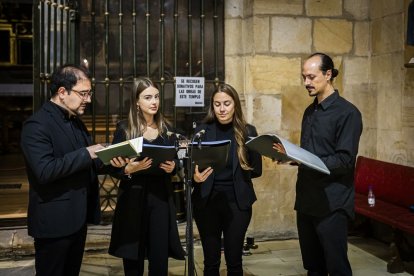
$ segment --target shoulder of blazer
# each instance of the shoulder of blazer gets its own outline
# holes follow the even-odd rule
[[[117,123],[116,127],[120,129],[127,130],[128,128],[128,120],[124,119],[126,120],[122,120]]]
[[[58,105],[50,101],[48,101],[44,103],[39,111],[42,110],[43,110],[49,113],[57,113],[59,111],[57,106]]]
[[[40,116],[52,115],[54,112],[54,108],[50,102],[46,102],[35,112],[33,114],[30,118],[30,119],[34,118],[38,118]]]
[[[60,111],[56,109],[50,101],[48,101],[41,106],[40,109],[35,112],[27,121],[37,121],[42,123],[42,125],[46,125],[58,123],[61,119],[63,122],[63,116],[58,116],[61,115],[57,112]]]
[[[246,124],[247,135],[250,136],[256,136],[258,135],[255,126],[254,126],[250,124]]]

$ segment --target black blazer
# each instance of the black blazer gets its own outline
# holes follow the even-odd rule
[[[98,224],[100,220],[99,187],[95,167],[101,165],[101,162],[92,160],[85,146],[80,145],[74,136],[69,119],[64,114],[53,102],[46,102],[41,108],[24,123],[21,138],[21,147],[25,160],[29,183],[28,228],[29,235],[36,238],[53,238],[66,236],[76,232],[86,223],[93,223]],[[83,134],[85,143],[91,146],[91,138],[84,124],[77,119]]]
[[[248,161],[253,170],[244,170],[241,166],[237,154],[237,150],[234,150],[233,155],[228,157],[233,159],[233,175],[236,200],[240,209],[245,210],[251,207],[256,200],[257,199],[254,191],[253,184],[251,179],[262,175],[262,159],[260,154],[254,151],[248,150]],[[214,182],[214,170],[204,183],[194,183],[193,200],[195,204],[202,202],[206,202],[212,190]],[[202,139],[205,141],[215,141],[217,128],[215,123],[209,124],[202,124],[196,128],[196,132],[205,129],[205,134]],[[246,127],[248,136],[257,136],[257,132],[254,126],[248,124]],[[245,137],[247,142],[248,138],[249,137]]]
[[[131,179],[125,176],[122,169],[113,168],[111,175],[117,178],[121,179],[118,194],[118,198],[113,220],[110,245],[109,248],[109,254],[122,258],[137,260],[139,251],[139,245],[147,230],[145,207],[147,195],[147,186],[153,183],[162,184],[166,191],[169,208],[169,227],[168,231],[169,235],[169,256],[178,259],[183,260],[185,256],[180,240],[176,220],[176,211],[173,199],[173,187],[171,181],[171,174],[168,174],[161,170],[155,174],[147,174],[145,172],[137,172],[131,175]],[[118,122],[114,136],[113,143],[118,143],[126,140],[126,130],[128,125],[126,120]],[[174,145],[175,141],[172,137],[164,137],[162,145]]]

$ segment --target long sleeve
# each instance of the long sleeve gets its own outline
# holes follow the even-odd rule
[[[55,139],[53,134],[51,134],[50,126],[41,123],[37,120],[30,120],[26,122],[22,132],[21,147],[26,159],[27,165],[31,167],[31,171],[39,184],[43,185],[55,182],[58,180],[74,174],[80,171],[89,169],[92,165],[92,160],[88,152],[85,147],[76,149],[71,146],[69,139],[65,139],[65,135],[61,135],[59,139]],[[62,152],[60,157],[60,152]]]

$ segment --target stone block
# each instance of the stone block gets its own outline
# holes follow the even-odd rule
[[[274,57],[262,55],[255,56],[246,58],[246,91],[250,91],[255,93],[270,94],[279,94],[281,90],[281,87],[293,85],[297,86],[301,84],[301,59],[296,57],[291,58],[283,57]]]
[[[248,232],[256,237],[261,236],[270,236],[282,238],[288,238],[296,235],[296,214],[293,208],[295,199],[295,189],[297,169],[288,165],[278,165],[276,169],[268,170],[264,170],[262,177],[254,179],[254,185],[256,193],[258,199],[253,206],[253,215]]]
[[[264,171],[273,170],[277,170],[280,165],[279,165],[271,159],[263,156],[262,159],[263,172]],[[258,133],[260,134],[271,133],[274,131],[270,132],[262,131]]]
[[[398,51],[402,51],[404,44],[404,32],[405,28],[403,24],[404,21],[401,13],[393,15],[378,19],[372,21],[371,39],[372,51],[373,55],[381,54]]]
[[[303,0],[276,0],[278,1],[270,0],[254,0],[254,14],[267,14],[298,15],[303,15]]]
[[[410,127],[414,129],[414,83],[407,80],[407,77],[405,80],[405,85],[403,90],[402,103],[402,121],[403,127]]]
[[[404,12],[404,1],[399,0],[395,1],[383,0],[376,0],[374,1],[370,1],[370,15],[371,19],[376,19],[385,17],[385,16]]]
[[[240,99],[242,102],[243,111],[245,118],[248,123],[255,124],[254,121],[253,114],[254,110],[253,106],[253,102],[257,94],[253,93],[250,93],[249,91],[244,91],[244,92],[241,96],[240,94]],[[242,100],[243,98],[243,102]]]
[[[314,23],[314,47],[316,51],[321,52],[331,53],[338,54],[347,54],[352,50],[353,44],[352,27],[353,29],[352,23],[346,20],[340,19],[317,19]]]
[[[226,56],[233,55],[239,55],[243,54],[243,36],[242,32],[243,28],[243,20],[241,19],[225,19],[225,33],[226,35],[224,36],[225,42],[225,54]]]
[[[400,89],[396,89],[397,86],[393,84],[385,84],[383,85],[378,85],[377,92],[377,125],[378,131],[396,131],[401,130],[402,124],[402,105],[401,100],[402,92]],[[389,147],[386,151],[392,152],[393,150]],[[377,144],[379,148],[383,147],[384,145]]]
[[[254,0],[243,0],[244,10],[244,17],[252,17],[254,14]],[[235,0],[237,1],[239,0]]]
[[[404,63],[403,58],[401,53],[397,52],[397,53],[386,54],[382,55],[374,56],[371,59],[371,72],[370,79],[371,83],[381,84],[393,84],[394,88],[398,87],[402,84],[403,80],[403,71],[405,70],[403,66]]]
[[[244,7],[243,2],[245,1],[235,0],[226,0],[224,3],[225,7],[224,8],[225,14],[225,18],[238,18],[236,17],[242,18],[244,15]]]
[[[357,56],[368,56],[370,53],[370,47],[369,43],[370,39],[370,29],[369,22],[355,22],[354,25],[354,54]]]
[[[368,83],[360,85],[356,84],[352,85],[346,85],[345,89],[341,95],[346,99],[352,103],[358,108],[362,115],[363,124],[364,128],[377,128],[377,93],[376,89],[372,89]]]
[[[284,137],[294,143],[300,143],[298,135],[299,135],[301,130],[301,123],[304,111],[309,104],[311,104],[314,98],[309,97],[306,89],[302,86],[288,86],[282,88],[282,130],[292,132],[296,131],[299,134],[295,135],[290,134]]]
[[[271,17],[271,51],[277,53],[311,53],[312,37],[312,23],[311,19],[307,18],[276,17]]]
[[[281,102],[280,95],[276,95],[272,94],[266,95],[261,94],[256,96],[253,100],[253,123],[258,129],[259,133],[265,133],[274,132],[279,129],[280,129],[281,125]]]
[[[225,73],[226,77],[225,81],[234,87],[238,93],[242,93],[244,90],[245,68],[245,59],[244,57],[234,56],[230,56],[225,58]]]
[[[253,19],[251,16],[250,18],[244,19],[242,23],[242,43],[243,41],[242,48],[243,54],[251,54],[255,51],[253,46],[255,41],[254,40],[252,36],[254,32]]]
[[[356,57],[352,58],[350,57],[344,59],[344,72],[343,74],[344,86],[358,84],[365,84],[369,83],[370,61],[368,57]]]
[[[344,0],[344,11],[352,15],[352,17],[356,19],[357,20],[365,20],[369,19],[369,1],[367,0]]]
[[[412,127],[403,127],[402,130],[402,141],[406,141],[407,161],[406,165],[414,167],[414,138],[413,140],[414,134],[414,128]]]
[[[363,156],[369,157],[376,158],[377,154],[377,129],[375,128],[371,128],[364,125],[363,131],[360,140],[358,152],[358,155]]]
[[[270,18],[268,17],[255,17],[253,20],[253,25],[254,31],[253,29],[254,39],[254,52],[260,54],[268,53],[269,51],[270,39]]]
[[[333,17],[337,17],[342,15],[342,0],[306,0],[305,4],[306,14],[308,16],[316,16]]]
[[[378,140],[377,145],[378,151],[377,158],[385,161],[404,165],[407,164],[407,157],[408,155],[407,150],[407,146],[406,141],[403,140],[402,132],[400,130],[382,129],[378,129]]]

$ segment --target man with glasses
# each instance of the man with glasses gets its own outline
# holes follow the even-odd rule
[[[79,117],[84,114],[86,106],[91,102],[91,83],[89,74],[85,68],[73,65],[64,65],[56,70],[52,75],[50,85],[51,99],[47,102],[33,115],[25,122],[22,131],[21,146],[26,163],[26,167],[29,183],[29,202],[27,218],[29,236],[34,237],[36,275],[78,275],[80,270],[87,232],[87,223],[99,224],[100,219],[99,189],[96,170],[103,165],[97,158],[95,151],[103,148],[101,144],[92,145],[91,138],[86,127]]]
[[[78,94],[81,99],[86,101],[90,102],[91,97],[92,99],[93,92],[90,90],[83,91],[79,91],[74,89],[70,90],[74,92],[77,94]],[[89,98],[89,101],[88,100]]]

